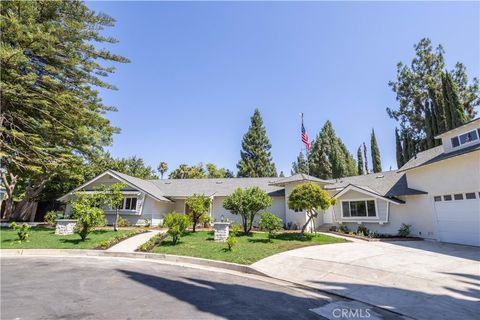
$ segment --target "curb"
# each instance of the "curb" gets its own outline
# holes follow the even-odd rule
[[[0,257],[37,256],[67,256],[108,257],[130,258],[145,259],[149,259],[157,261],[162,261],[174,263],[179,263],[197,265],[208,267],[219,268],[243,273],[272,278],[266,274],[251,267],[246,265],[206,259],[166,254],[162,254],[142,252],[121,252],[94,250],[70,249],[0,249]]]

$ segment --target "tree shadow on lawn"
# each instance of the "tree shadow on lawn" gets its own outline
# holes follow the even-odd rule
[[[248,239],[248,242],[255,243],[270,243],[272,242],[268,239]]]
[[[314,237],[315,236],[311,234],[291,233],[281,233],[274,235],[272,238],[274,239],[286,241],[311,241]]]

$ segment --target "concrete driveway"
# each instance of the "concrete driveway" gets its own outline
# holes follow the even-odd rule
[[[278,254],[259,261],[252,266],[258,270],[274,277],[299,283],[375,305],[418,319],[477,319],[480,312],[480,249],[475,247],[420,241],[372,242],[357,241],[347,243],[307,247]]]

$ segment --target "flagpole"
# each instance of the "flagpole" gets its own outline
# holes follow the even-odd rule
[[[304,150],[305,159],[307,164],[307,174],[310,175],[310,170],[308,156],[308,150],[306,144],[302,142]],[[304,128],[304,113],[302,112],[300,113],[301,119],[301,129]],[[302,152],[302,149],[301,150]]]

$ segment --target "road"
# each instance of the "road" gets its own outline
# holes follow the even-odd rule
[[[107,258],[19,257],[9,258],[4,257],[1,261],[1,319],[8,319],[225,319],[318,319],[319,316],[308,310],[327,304],[327,300],[305,291],[252,278],[201,269],[136,260]]]

